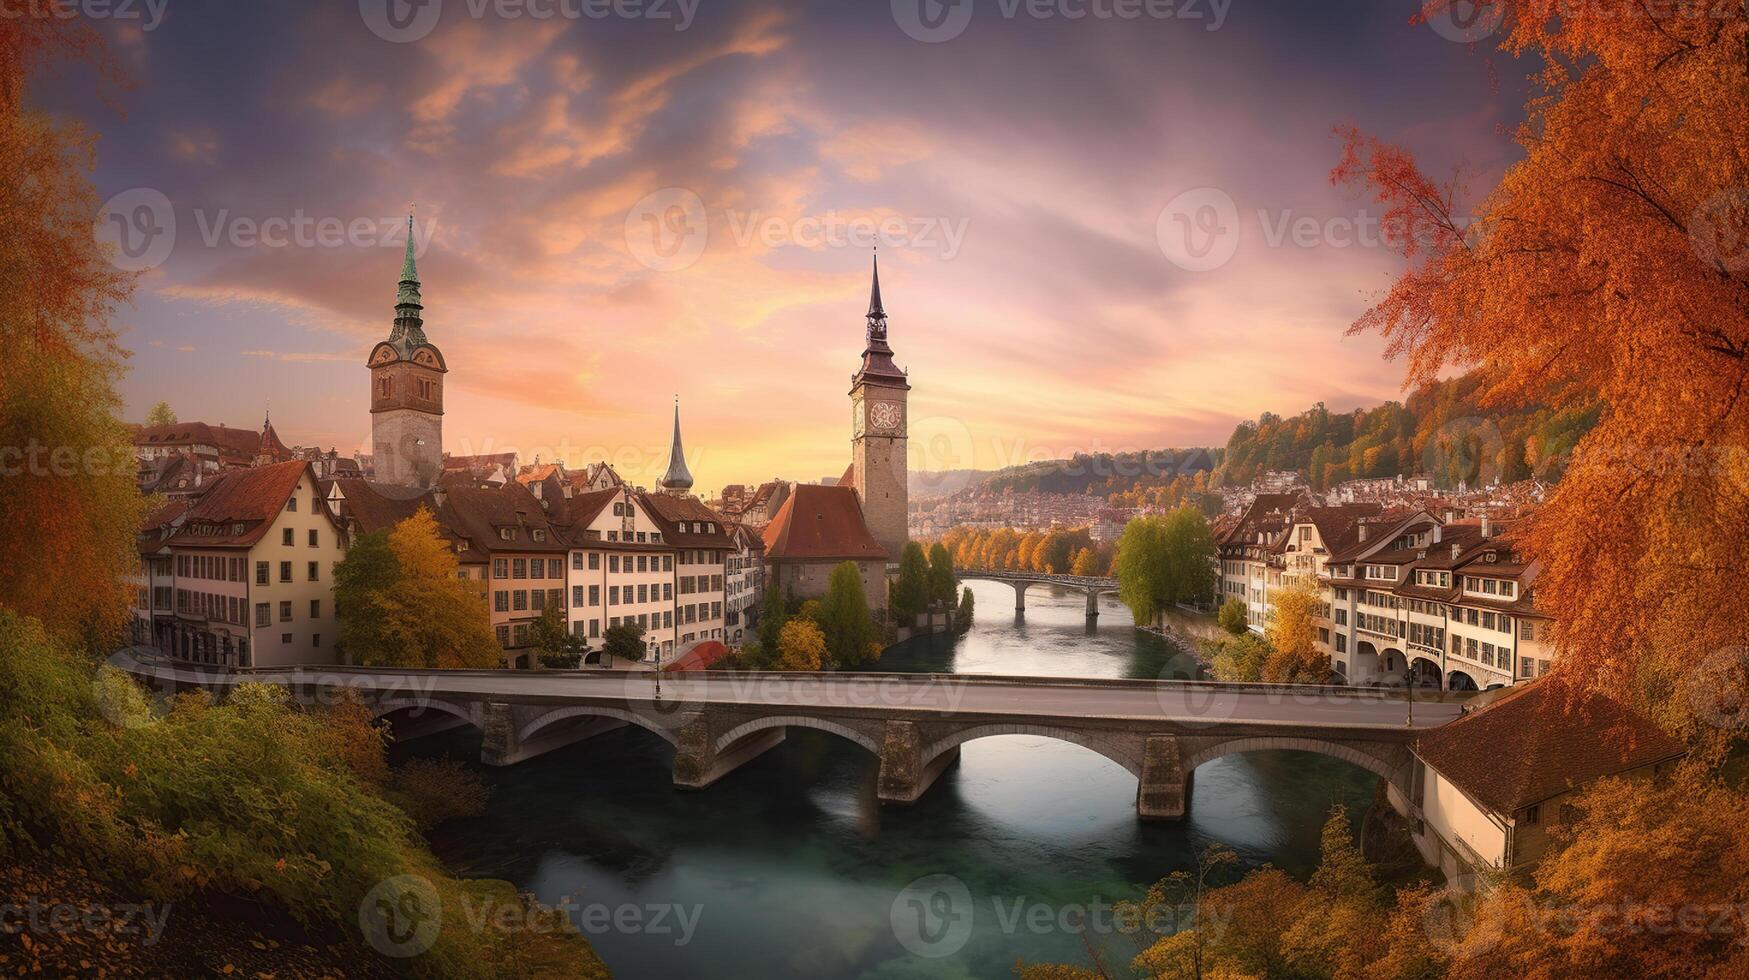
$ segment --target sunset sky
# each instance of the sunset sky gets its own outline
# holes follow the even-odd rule
[[[391,326],[407,205],[416,201],[427,334],[449,360],[444,447],[454,453],[513,450],[579,464],[607,457],[634,481],[651,482],[664,466],[672,398],[681,397],[689,461],[701,491],[780,476],[808,480],[839,473],[849,458],[848,379],[860,356],[874,227],[896,360],[910,372],[914,468],[992,467],[1075,452],[1223,444],[1238,419],[1325,403],[1342,410],[1397,396],[1402,367],[1381,360],[1379,340],[1342,335],[1400,264],[1388,250],[1344,234],[1377,208],[1328,182],[1340,122],[1411,147],[1433,174],[1464,164],[1484,191],[1516,154],[1510,141],[1529,68],[1413,22],[1414,2],[1181,4],[1179,18],[1037,17],[1008,0],[973,0],[956,36],[930,44],[910,36],[919,2],[665,4],[650,17],[568,16],[557,0],[440,0],[397,39],[380,0],[258,3],[167,1],[160,23],[104,22],[118,60],[137,86],[106,103],[93,80],[73,72],[42,86],[49,108],[78,117],[98,133],[98,196],[169,202],[175,246],[143,275],[135,304],[116,319],[134,356],[122,388],[130,420],[163,398],[185,419],[257,427],[267,406],[287,443],[368,448],[366,352]],[[1200,272],[1176,264],[1161,245],[1162,209],[1196,188],[1215,188],[1234,202],[1239,233],[1231,260]],[[257,243],[250,223],[301,216],[372,229],[354,240]],[[1297,245],[1280,224],[1304,217],[1318,229]]]

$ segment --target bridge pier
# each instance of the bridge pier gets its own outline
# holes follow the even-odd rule
[[[681,729],[673,767],[673,784],[682,789],[702,789],[784,741],[787,733],[787,727],[779,726],[754,732],[719,750],[714,747],[716,737],[706,719],[701,716]]]
[[[1009,582],[1014,589],[1016,594],[1015,609],[1016,613],[1024,613],[1026,608],[1025,603],[1025,597],[1027,589],[1031,583],[1022,581]]]
[[[882,805],[909,805],[919,799],[944,771],[959,760],[960,748],[956,746],[943,752],[934,759],[924,760],[921,755],[923,746],[916,725],[908,721],[891,721],[886,723],[879,770],[877,796]]]
[[[1187,800],[1187,775],[1184,770],[1179,742],[1175,736],[1148,736],[1145,744],[1142,769],[1138,784],[1137,797],[1138,816],[1145,820],[1180,820],[1185,813]]]
[[[1098,592],[1089,589],[1086,593],[1086,618],[1091,619],[1095,619],[1099,616],[1098,607]]]
[[[513,706],[507,703],[493,702],[485,705],[481,754],[481,764],[493,766],[508,766],[625,726],[626,721],[605,717],[582,717],[569,724],[559,724],[543,730],[534,737],[525,740],[520,737],[519,721]]]

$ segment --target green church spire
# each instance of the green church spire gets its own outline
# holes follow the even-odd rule
[[[413,217],[409,215],[404,261],[399,284],[397,303],[398,313],[401,307],[412,307],[415,312],[422,308],[419,288],[420,284],[415,264],[415,241]],[[417,317],[417,311],[410,315]]]

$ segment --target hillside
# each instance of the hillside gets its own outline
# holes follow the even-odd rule
[[[1483,407],[1478,396],[1483,383],[1473,374],[1435,384],[1414,392],[1403,402],[1390,401],[1374,408],[1339,414],[1331,412],[1321,403],[1289,419],[1269,413],[1240,424],[1229,439],[1215,483],[1240,486],[1271,470],[1297,470],[1306,474],[1316,490],[1350,479],[1426,474],[1441,488],[1536,478],[1551,482],[1559,478],[1575,445],[1599,418],[1600,404],[1562,410],[1543,408],[1511,410]]]
[[[1065,460],[1044,461],[1005,468],[969,484],[967,489],[975,492],[1022,493],[1033,491],[1064,494],[1097,494],[1101,496],[1124,492],[1140,486],[1164,485],[1181,476],[1188,478],[1214,470],[1217,459],[1208,449],[1155,449],[1147,452],[1079,454]]]

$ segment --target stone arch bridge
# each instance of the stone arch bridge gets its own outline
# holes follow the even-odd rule
[[[405,738],[466,724],[482,731],[482,762],[507,766],[625,725],[643,727],[674,746],[673,781],[682,788],[704,788],[783,741],[790,727],[826,731],[863,747],[879,760],[879,796],[883,803],[908,804],[920,798],[967,742],[994,735],[1029,734],[1079,744],[1122,766],[1138,779],[1137,808],[1143,819],[1177,819],[1185,812],[1191,774],[1199,765],[1228,754],[1265,749],[1299,749],[1341,758],[1381,776],[1406,797],[1412,763],[1408,747],[1417,731],[1457,717],[1457,702],[1405,702],[1397,692],[1337,687],[1202,682],[861,673],[691,672],[681,675],[623,671],[432,671],[347,667],[224,669],[136,660],[124,651],[111,661],[161,691],[206,687],[220,696],[236,684],[256,682],[285,686],[302,702],[316,703],[350,689]]]
[[[1034,572],[957,570],[955,575],[962,580],[972,579],[1002,582],[1013,587],[1016,594],[1015,612],[1025,612],[1025,597],[1028,587],[1037,584],[1049,584],[1083,592],[1086,599],[1086,617],[1094,618],[1098,617],[1098,597],[1103,594],[1115,594],[1119,587],[1117,580],[1111,577],[1083,576]]]

